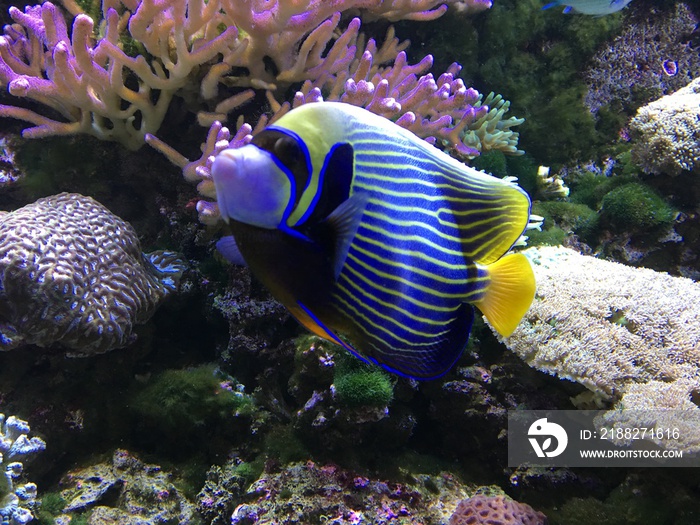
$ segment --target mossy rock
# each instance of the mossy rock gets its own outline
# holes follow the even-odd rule
[[[40,499],[40,505],[35,512],[35,516],[39,525],[54,525],[56,517],[60,515],[67,503],[61,496],[59,492],[49,492],[42,495]]]
[[[535,230],[527,232],[528,239],[527,244],[529,247],[538,246],[561,246],[569,236],[569,233],[556,226],[551,227],[540,231]]]
[[[310,457],[310,453],[302,441],[297,435],[292,427],[284,426],[275,426],[265,435],[264,446],[268,457],[275,458],[283,464],[287,464],[296,461],[302,461]],[[240,474],[245,475],[242,471]]]
[[[672,207],[650,188],[642,183],[632,182],[623,185],[610,191],[602,200],[601,209],[601,215],[612,227],[635,232],[660,229],[671,225],[674,221],[677,214]]]
[[[227,388],[228,382],[218,374],[215,365],[204,365],[199,367],[180,370],[167,370],[154,377],[146,387],[133,397],[132,407],[137,414],[161,427],[163,431],[181,433],[217,420],[224,420],[232,417],[236,414],[251,414],[254,410],[254,402],[249,396],[237,391],[233,388]]]
[[[544,201],[533,204],[533,213],[545,217],[545,226],[548,219],[556,225],[565,230],[571,230],[575,231],[582,226],[593,220],[597,216],[597,212],[584,204],[574,203],[566,201]]]

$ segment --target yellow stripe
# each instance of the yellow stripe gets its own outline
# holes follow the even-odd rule
[[[495,231],[500,230],[507,229],[511,221],[505,222],[501,222],[489,229],[470,237],[462,235],[458,236],[452,236],[441,232],[435,228],[425,223],[413,221],[397,221],[377,212],[365,211],[366,215],[391,224],[407,226],[423,226],[445,240],[460,243],[478,240],[487,235],[499,235]],[[392,231],[385,230],[378,226],[374,226],[370,227],[371,222],[367,221],[363,221],[362,226],[373,230],[392,238],[397,238],[407,240],[420,240],[426,244],[439,248],[442,252],[460,255],[464,254],[463,250],[456,251],[452,250],[443,250],[442,246],[438,246],[421,236],[415,235],[407,236],[398,234]],[[491,217],[480,221],[474,221],[469,225],[456,225],[455,228],[459,233],[466,233],[475,226],[482,226],[498,220],[498,218]],[[445,213],[445,208],[441,208],[438,212]]]
[[[398,336],[383,326],[375,323],[362,313],[358,309],[351,305],[338,294],[334,294],[334,298],[354,314],[355,317],[359,317],[368,325],[372,326],[377,330],[386,333],[394,339],[410,347],[429,346],[434,344],[434,336],[430,335],[428,337],[429,341],[422,343],[407,340]],[[364,323],[358,323],[356,319],[354,319],[354,324],[360,328],[368,336],[384,343],[387,342],[377,337],[377,335],[368,331],[365,327]],[[402,353],[411,351],[407,349],[403,350],[402,348]]]
[[[464,226],[463,224],[447,221],[438,216],[436,217],[436,213],[441,214],[456,215],[451,209],[443,207],[439,208],[437,211],[429,208],[419,208],[412,206],[407,206],[386,202],[382,200],[371,198],[367,201],[376,206],[408,215],[415,213],[419,213],[427,216],[434,220],[437,219],[441,225],[453,228],[461,231]],[[483,210],[469,210],[459,215],[468,215],[472,214],[483,213]]]
[[[343,269],[343,272],[347,271],[377,291],[385,294],[403,298],[407,301],[419,307],[429,309],[433,311],[449,312],[455,310],[452,308],[439,306],[432,303],[428,303],[415,298],[410,295],[403,294],[396,290],[375,284],[362,274],[347,264]],[[365,268],[378,274],[371,266],[366,265]],[[363,265],[356,257],[349,257],[356,261],[358,264]],[[398,279],[395,280],[412,285],[412,283]],[[341,274],[341,277],[351,281],[351,279]],[[456,299],[462,300],[462,296],[460,293]],[[432,296],[438,296],[433,293]],[[417,288],[417,286],[412,287]]]
[[[453,176],[458,183],[471,182],[492,188],[494,181],[484,180],[467,170],[467,164],[462,168],[446,161],[438,156],[439,150],[433,146],[411,143],[399,144],[393,149],[386,148],[386,142],[372,139],[352,139],[352,133],[349,141],[352,145],[357,155],[375,156],[379,158],[388,157],[397,157],[402,159],[413,159],[420,165],[431,163],[438,170],[426,172],[449,179],[448,175]],[[376,149],[357,147],[362,145],[380,146]],[[484,172],[475,169],[479,174]],[[416,155],[411,153],[415,151]]]
[[[464,251],[445,248],[441,245],[431,241],[420,235],[404,235],[389,231],[366,221],[362,222],[361,229],[369,230],[390,239],[395,239],[403,241],[414,241],[432,248],[440,252],[450,255],[464,257]],[[382,246],[392,251],[398,251],[392,247],[382,244]],[[442,238],[449,240],[449,237],[443,235],[438,233]],[[413,250],[406,253],[414,254]],[[435,261],[431,257],[430,261]],[[454,238],[453,239],[458,240],[458,238]]]
[[[380,194],[411,198],[424,200],[430,202],[443,201],[476,204],[482,205],[481,210],[491,211],[501,209],[490,205],[495,204],[502,204],[504,206],[513,206],[513,199],[506,197],[490,200],[488,200],[488,206],[485,206],[483,198],[466,198],[442,195],[443,194],[432,196],[421,193],[409,192],[390,190],[384,187],[366,184],[356,180],[353,184],[354,188],[361,188],[370,191],[376,192]]]
[[[444,325],[444,321],[419,316],[401,308],[397,304],[384,301],[375,295],[369,292],[366,287],[362,287],[352,279],[348,279],[345,275],[344,280],[350,286],[360,292],[361,296],[367,297],[373,301],[385,307],[395,311],[407,317],[425,324],[437,325]],[[461,303],[459,301],[455,307],[440,307],[419,301],[415,301],[410,297],[397,292],[393,290],[389,291],[388,289],[375,286],[357,271],[353,269],[349,269],[354,275],[374,289],[386,294],[401,298],[408,302],[430,311],[438,311],[453,312],[458,309]],[[370,310],[375,312],[374,308],[370,308],[368,304],[355,294],[346,289],[347,293],[351,295],[360,303],[364,304]],[[401,322],[396,321],[398,325]]]
[[[487,281],[487,277],[470,280],[465,279],[461,280],[447,279],[424,270],[385,259],[360,247],[354,246],[353,248],[364,255],[370,258],[387,265],[404,269],[416,274],[425,276],[435,281],[447,284],[451,286],[462,286],[465,292],[452,294],[439,292],[432,288],[402,279],[393,274],[383,272],[369,265],[352,254],[352,249],[348,254],[348,259],[352,260],[362,267],[383,278],[398,282],[436,297],[461,300],[464,296],[467,288],[470,283],[477,283]]]
[[[381,222],[387,223],[404,228],[421,228],[429,231],[439,236],[452,242],[461,242],[462,238],[459,236],[446,234],[433,226],[422,221],[408,220],[402,220],[396,219],[388,215],[374,211],[366,210],[365,215]],[[444,224],[451,227],[459,232],[461,227],[456,224],[452,225],[448,223]],[[432,219],[435,216],[433,211],[426,210],[425,214],[430,216]],[[406,211],[412,213],[418,211],[411,208],[406,208]],[[375,203],[375,199],[370,199],[369,202]]]
[[[451,270],[457,270],[464,269],[466,272],[466,262],[458,264],[451,264],[441,260],[430,257],[423,253],[411,250],[402,249],[388,246],[377,240],[366,236],[358,232],[355,237],[355,239],[384,249],[391,252],[422,260],[443,268]],[[440,282],[450,283],[461,282],[476,282],[473,280],[461,280],[457,281],[449,279],[445,279],[431,272],[423,270],[421,268],[414,266],[382,259],[378,255],[376,258],[385,262],[390,265],[401,268],[408,269],[415,273],[429,277]],[[364,253],[364,251],[353,242],[353,247]]]
[[[370,178],[400,184],[421,184],[441,188],[448,188],[460,192],[482,193],[487,191],[492,193],[499,190],[508,190],[509,186],[498,179],[491,181],[481,181],[479,177],[474,176],[470,177],[467,173],[441,171],[437,170],[429,170],[422,166],[412,165],[408,163],[394,164],[384,162],[356,161],[354,165],[366,168],[381,168],[392,171],[406,173],[407,169],[425,174],[431,177],[445,179],[454,183],[433,183],[428,180],[393,176],[383,176],[373,171],[361,172],[362,177]],[[400,156],[403,161],[409,158],[416,158],[405,154]],[[449,178],[448,174],[455,176]]]
[[[462,246],[464,242],[469,242],[479,239],[481,235],[470,237],[451,235],[443,232],[431,225],[421,221],[401,220],[395,219],[385,214],[374,211],[365,211],[365,215],[373,219],[406,229],[417,228],[422,228],[450,242],[458,243]],[[464,249],[460,249],[459,253],[467,257],[472,257],[476,254],[485,250],[489,252],[490,246],[495,244],[500,246],[499,237],[507,237],[510,235],[508,231],[504,231],[499,234],[495,235],[488,241],[481,244],[478,249],[471,252],[464,251]],[[469,230],[469,226],[452,224],[441,219],[440,223],[457,231],[455,233],[465,232]],[[507,230],[510,223],[503,223],[502,226]],[[426,243],[434,244],[426,239]],[[432,211],[429,215],[434,218]],[[397,236],[392,233],[391,237]]]
[[[363,306],[364,310],[369,312],[378,317],[390,323],[411,333],[422,337],[431,338],[447,333],[447,329],[437,333],[425,332],[411,328],[408,324],[402,322],[388,315],[382,313],[375,309],[370,307],[370,305],[356,296],[346,287],[339,283],[338,284],[338,289],[343,291],[348,296],[353,298],[358,303]],[[439,324],[444,326],[444,322],[440,323],[431,323],[437,325]],[[423,319],[418,316],[417,320],[423,321]],[[338,299],[340,300],[341,295],[338,295]]]

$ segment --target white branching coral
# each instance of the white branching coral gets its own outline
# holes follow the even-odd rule
[[[633,146],[632,153],[633,159],[646,173],[678,175],[682,170],[700,172],[700,77],[685,87],[669,95],[663,97],[640,108],[630,124],[630,133]]]
[[[31,510],[34,504],[37,493],[37,487],[34,483],[16,484],[23,473],[22,459],[37,452],[43,451],[47,444],[40,438],[36,437],[28,438],[30,428],[27,422],[10,415],[7,419],[0,412],[0,525],[22,525],[32,520],[33,516]]]

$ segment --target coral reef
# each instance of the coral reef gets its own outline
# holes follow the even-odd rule
[[[272,465],[245,490],[240,490],[240,483],[218,479],[218,483],[226,483],[226,488],[210,479],[206,490],[200,493],[198,506],[211,517],[218,516],[211,521],[216,524],[227,522],[232,524],[273,523],[284,525],[299,523],[309,524],[328,523],[343,525],[366,523],[392,523],[434,525],[444,523],[455,507],[458,501],[468,496],[464,486],[450,474],[445,473],[435,476],[413,474],[413,479],[402,482],[386,481],[350,471],[334,464],[325,464],[309,461],[287,465],[282,468]],[[219,506],[222,502],[218,497],[228,492],[229,498],[224,506]],[[237,475],[231,471],[234,481]],[[218,513],[212,512],[218,505]],[[232,510],[232,514],[221,515]]]
[[[61,496],[65,502],[62,514],[89,513],[89,523],[96,525],[106,525],[113,523],[136,524],[152,524],[177,523],[181,525],[188,525],[197,522],[194,505],[188,501],[173,483],[172,475],[162,470],[160,466],[146,464],[125,450],[115,450],[111,461],[94,465],[68,473],[61,482],[62,487]],[[111,506],[104,500],[113,501],[109,494],[118,493],[117,506]]]
[[[287,380],[289,393],[294,397],[295,409],[290,411],[290,417],[297,436],[312,450],[345,450],[344,456],[347,460],[368,453],[376,448],[396,448],[405,444],[412,435],[416,422],[414,414],[403,408],[397,409],[394,418],[390,407],[395,396],[396,378],[391,377],[379,367],[362,363],[342,349],[315,336],[300,336],[295,342],[296,350],[293,376]],[[351,450],[352,444],[365,444],[357,450]]]
[[[13,416],[5,418],[4,414],[0,414],[0,525],[23,525],[33,519],[32,511],[34,507],[37,494],[37,486],[33,483],[26,483],[22,485],[16,485],[16,481],[22,476],[24,468],[21,460],[37,452],[44,450],[46,445],[42,439],[37,437],[27,438],[30,431],[28,423]]]
[[[538,242],[564,243],[607,256],[697,276],[700,241],[697,171],[646,177],[630,162],[629,143],[618,133],[627,114],[620,112],[609,138],[603,128],[614,103],[593,114],[583,104],[585,69],[592,54],[616,43],[610,35],[662,23],[679,1],[636,0],[624,13],[596,19],[541,10],[542,0],[499,0],[490,11],[468,18],[459,16],[490,7],[489,0],[79,0],[83,13],[70,0],[15,10],[0,43],[0,84],[10,90],[0,95],[6,128],[0,147],[0,207],[11,211],[41,196],[69,190],[92,196],[131,222],[131,227],[85,197],[69,196],[50,219],[37,203],[0,218],[0,344],[66,345],[74,353],[95,354],[139,338],[128,350],[69,360],[57,349],[0,352],[0,404],[15,414],[31,412],[32,429],[52,444],[33,466],[2,448],[0,496],[0,525],[20,525],[32,516],[41,524],[78,525],[353,523],[445,525],[451,523],[543,523],[544,516],[557,525],[700,523],[700,488],[691,469],[587,469],[506,467],[508,411],[527,409],[613,408],[599,418],[598,427],[639,424],[679,428],[676,444],[654,439],[644,446],[700,452],[699,293],[697,283],[551,248],[530,251],[539,282],[538,300],[514,336],[501,343],[479,317],[475,320],[470,343],[454,369],[436,381],[418,382],[363,365],[336,345],[307,334],[243,267],[224,265],[212,245],[220,229],[195,222],[217,223],[208,163],[219,150],[245,143],[252,135],[298,104],[342,99],[399,122],[456,157],[500,176],[517,176],[534,198],[533,212],[546,218],[543,232],[531,232]],[[140,250],[177,245],[191,262],[175,297],[181,262],[169,269]],[[190,158],[169,154],[185,171],[184,181],[157,151],[137,148],[154,133]],[[47,291],[58,272],[75,291],[66,305]],[[670,54],[659,81],[679,83],[686,66]],[[577,176],[558,165],[583,165],[595,157],[606,166],[594,176]],[[11,136],[27,126],[26,137],[86,132],[93,136],[61,136],[32,141]],[[665,419],[661,409],[687,410],[683,421]],[[6,463],[20,461],[29,476],[5,469]],[[632,90],[627,107],[650,95]],[[640,52],[636,59],[640,75],[649,73]],[[211,128],[200,155],[198,133]],[[0,448],[12,430],[0,424]],[[80,227],[84,209],[98,211]],[[160,307],[147,326],[134,327]],[[542,163],[555,167],[550,175],[537,169]],[[132,298],[114,303],[112,291]],[[492,86],[513,103],[488,92]],[[509,114],[528,117],[528,127]]]
[[[700,342],[700,302],[700,286],[691,280],[580,255],[572,250],[558,247],[540,247],[523,251],[533,262],[538,284],[537,297],[526,317],[513,335],[504,340],[505,344],[534,367],[581,383],[589,389],[606,397],[619,397],[633,383],[696,377],[699,373],[696,356]]]
[[[524,320],[512,335],[504,340],[505,345],[535,368],[583,384],[605,403],[616,402],[618,407],[691,409],[700,415],[700,409],[689,400],[700,391],[700,285],[688,279],[584,256],[568,249],[557,247],[530,248],[524,252],[532,260],[538,284],[537,296]],[[691,450],[696,445],[687,443]]]
[[[632,159],[645,173],[672,175],[677,175],[684,170],[700,173],[700,78],[696,78],[690,84],[671,94],[654,101],[640,108],[630,123],[630,138],[633,144]]]
[[[22,173],[17,167],[15,162],[16,156],[16,151],[6,136],[0,136],[0,189],[4,189],[13,185],[22,178]]]
[[[166,295],[175,290],[185,265],[177,254],[163,251],[142,255],[138,238],[132,227],[93,199],[77,194],[63,193],[42,199],[0,217],[0,349],[8,350],[24,344],[43,346],[59,343],[77,354],[94,354],[125,346],[134,340],[133,327],[148,320]]]
[[[288,334],[284,329],[284,321],[288,319],[289,315],[285,308],[273,299],[269,292],[255,282],[245,267],[229,266],[230,277],[229,284],[224,293],[214,296],[213,305],[229,323],[229,342],[223,356],[226,361],[235,357],[238,370],[249,359],[258,360],[279,344],[285,335],[292,336],[293,332]]]
[[[513,500],[504,495],[491,496],[478,494],[460,502],[449,520],[449,525],[547,525],[547,518],[543,513],[536,511],[528,505]]]
[[[613,111],[618,113],[623,110],[630,114],[639,106],[682,87],[700,74],[700,55],[697,50],[692,48],[689,42],[698,21],[687,4],[678,1],[668,12],[657,6],[641,12],[637,18],[632,18],[621,33],[609,45],[603,46],[593,59],[585,75],[588,88],[584,103],[594,113],[598,113],[602,107],[611,106]]]
[[[104,139],[119,141],[133,150],[141,147],[145,133],[157,133],[174,96],[188,97],[191,108],[210,106],[219,117],[253,98],[255,89],[277,90],[290,84],[338,72],[353,58],[347,43],[358,36],[352,29],[324,54],[344,11],[360,8],[371,18],[429,20],[445,13],[446,5],[437,0],[405,1],[360,1],[356,0],[296,2],[285,0],[252,2],[185,0],[166,2],[155,0],[128,0],[123,2],[105,2],[99,14],[104,20],[94,19],[81,11],[76,2],[63,2],[75,15],[70,36],[61,11],[50,2],[25,8],[24,13],[13,6],[9,12],[16,24],[7,27],[0,43],[0,81],[14,97],[31,99],[55,111],[60,117],[56,119],[16,105],[0,105],[0,115],[19,119],[35,124],[23,132],[25,138],[60,134],[88,133]],[[488,8],[487,1],[459,2],[475,8]]]
[[[470,41],[463,41],[468,31],[456,23],[448,29],[436,28],[435,34],[424,37],[424,42],[430,42],[433,55],[453,53],[456,48],[461,51],[453,58],[465,64],[466,80],[478,89],[491,86],[511,102],[511,108],[519,116],[525,118],[527,133],[521,133],[519,147],[535,157],[537,164],[556,165],[578,158],[589,159],[605,139],[597,128],[594,117],[581,101],[587,89],[580,73],[595,52],[621,24],[621,16],[614,15],[601,17],[564,16],[551,10],[542,12],[543,2],[535,0],[498,0],[487,15],[475,19],[476,34]],[[433,42],[444,30],[450,37],[443,44],[443,50],[435,49]],[[460,39],[459,48],[454,44],[455,39]],[[473,56],[473,63],[466,61]]]

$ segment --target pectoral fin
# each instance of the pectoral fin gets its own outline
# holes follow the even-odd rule
[[[247,265],[239,249],[233,236],[229,235],[221,238],[216,242],[216,248],[226,260],[235,265],[246,266]]]
[[[368,201],[368,196],[364,193],[355,193],[354,195],[343,202],[327,217],[326,221],[331,228],[333,233],[334,243],[333,268],[335,278],[337,279],[345,263],[349,248],[355,236]]]

